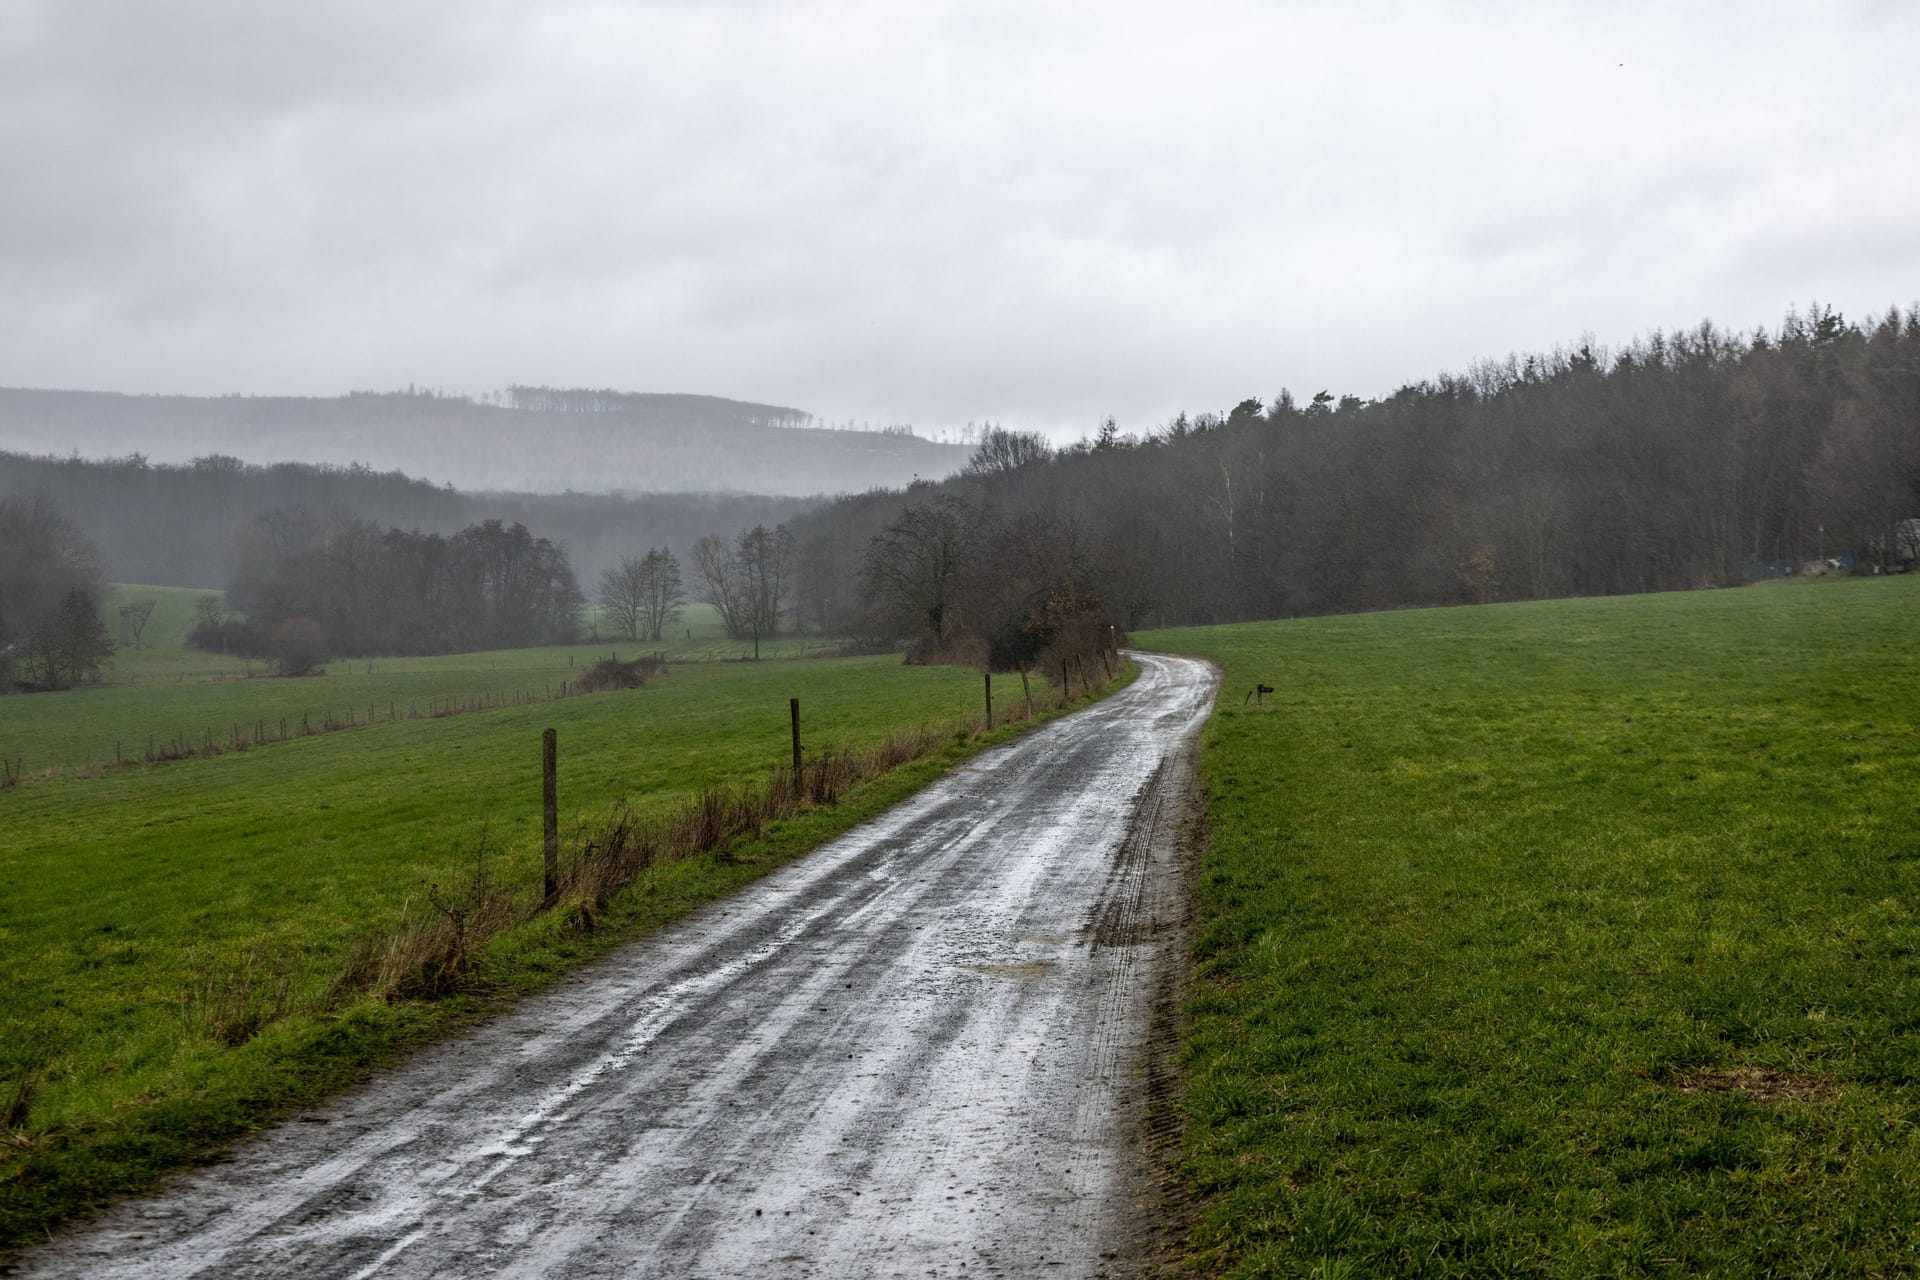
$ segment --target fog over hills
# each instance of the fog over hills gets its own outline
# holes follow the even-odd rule
[[[804,410],[705,396],[515,387],[477,400],[428,392],[356,393],[334,398],[228,396],[200,397],[0,388],[0,450],[106,458],[139,453],[156,462],[182,462],[216,453],[252,462],[362,463],[472,490],[682,492],[733,492],[801,496],[903,486],[916,478],[938,479],[959,469],[969,453],[965,447],[923,440],[904,431],[823,430]]]

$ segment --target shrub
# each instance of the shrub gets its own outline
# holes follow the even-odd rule
[[[308,674],[324,663],[327,657],[326,634],[321,624],[309,618],[291,618],[280,624],[275,633],[271,654],[282,675],[293,676]]]

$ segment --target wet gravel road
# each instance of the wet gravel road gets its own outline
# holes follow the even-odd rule
[[[1213,673],[1199,661],[1140,654],[1141,678],[1104,702],[991,751],[896,809],[683,923],[606,958],[478,1031],[426,1053],[353,1095],[262,1135],[224,1164],[193,1173],[20,1263],[28,1276],[414,1277],[1099,1275],[1125,1272],[1139,1243],[1144,1047],[1180,943],[1179,823],[1190,738],[1213,698]]]

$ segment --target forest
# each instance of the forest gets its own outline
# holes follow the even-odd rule
[[[870,628],[899,593],[875,591],[868,549],[943,510],[948,525],[1009,530],[1067,576],[1105,600],[1125,627],[1205,623],[1423,606],[1725,586],[1798,571],[1815,558],[1858,572],[1899,571],[1914,560],[1920,517],[1920,312],[1894,310],[1863,326],[1817,306],[1773,329],[1740,336],[1707,324],[1607,351],[1590,344],[1501,360],[1406,386],[1377,402],[1320,394],[1243,400],[1228,412],[1184,415],[1138,437],[1107,421],[1095,438],[1057,451],[1037,437],[995,432],[954,480],[843,498],[794,520],[797,615],[807,626],[844,632]]]
[[[260,514],[297,508],[389,527],[445,534],[490,519],[523,524],[564,546],[583,581],[590,581],[637,549],[659,544],[684,552],[710,532],[785,521],[814,504],[814,500],[741,494],[658,493],[646,495],[470,493],[367,467],[285,463],[261,467],[226,455],[208,455],[185,464],[158,464],[138,454],[105,460],[0,453],[0,496],[39,497],[84,531],[97,547],[110,580],[169,586],[222,588],[228,583],[242,531]]]

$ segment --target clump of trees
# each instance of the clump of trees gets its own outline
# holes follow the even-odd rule
[[[189,641],[200,646],[275,658],[286,672],[307,669],[332,656],[441,653],[568,642],[577,638],[581,597],[564,549],[518,525],[486,520],[450,536],[378,528],[365,521],[323,517],[303,507],[264,513],[249,524],[243,535],[227,600],[246,615],[243,623],[207,606]]]
[[[603,571],[594,601],[611,616],[628,639],[660,641],[666,628],[679,618],[686,596],[679,561],[669,548],[655,547],[638,557],[624,556],[616,567]]]
[[[948,662],[1025,675],[1036,668],[1057,676],[1062,688],[1110,672],[1123,635],[1104,598],[1088,585],[1089,564],[1071,525],[1039,512],[1000,518],[951,493],[937,493],[922,504],[906,506],[867,542],[862,569],[863,631],[909,641],[909,662]]]
[[[46,501],[0,500],[0,689],[60,690],[96,678],[113,651],[113,642],[100,613],[101,575],[97,550],[85,536]]]
[[[778,635],[792,585],[794,536],[784,524],[770,530],[763,524],[743,531],[731,542],[711,533],[695,543],[691,555],[698,598],[715,609],[729,638],[752,641],[757,661],[761,639]]]

